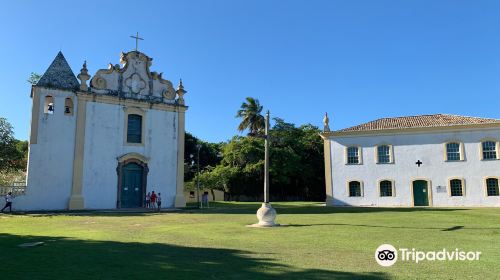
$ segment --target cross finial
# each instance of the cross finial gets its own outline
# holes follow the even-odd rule
[[[138,41],[141,40],[145,40],[142,38],[140,38],[138,33],[137,31],[136,36],[129,36],[132,38],[136,39],[136,46],[135,51],[138,51]]]

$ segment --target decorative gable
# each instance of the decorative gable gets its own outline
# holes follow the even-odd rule
[[[120,61],[121,65],[115,65],[109,64],[108,69],[104,69],[98,70],[92,79],[90,84],[92,93],[110,95],[117,95],[123,98],[149,100],[154,102],[171,103],[175,102],[176,92],[171,82],[162,78],[162,73],[152,72],[149,69],[152,63],[152,59],[140,52],[136,51],[132,51],[127,53],[122,53]]]

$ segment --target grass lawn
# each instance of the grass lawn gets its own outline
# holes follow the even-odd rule
[[[269,279],[279,276],[285,279],[467,279],[494,279],[500,277],[500,209],[489,208],[471,209],[409,208],[396,209],[382,208],[326,208],[317,203],[273,203],[278,213],[278,222],[289,226],[278,228],[248,228],[244,226],[256,222],[255,212],[260,203],[216,203],[215,208],[204,210],[186,210],[174,213],[69,213],[13,215],[0,214],[0,272],[3,279],[236,279]],[[386,268],[379,266],[374,259],[375,249],[385,242],[400,248],[414,248],[424,251],[459,248],[466,251],[482,251],[481,260],[475,261],[397,262],[394,266]],[[43,240],[45,246],[20,249],[19,244]]]

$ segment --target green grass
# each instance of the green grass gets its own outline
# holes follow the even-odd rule
[[[255,211],[260,205],[256,203],[227,203],[215,203],[215,208],[199,210],[189,209],[174,213],[50,213],[15,215],[0,214],[0,270],[3,279],[250,279],[270,279],[278,276],[284,279],[456,279],[494,279],[500,275],[500,209],[488,208],[472,209],[405,208],[326,208],[317,203],[272,203],[278,213],[278,222],[289,226],[278,228],[249,228],[244,226],[256,222]],[[374,260],[375,249],[382,243],[421,250],[460,249],[468,251],[482,251],[481,260],[473,262],[459,261],[413,263],[400,261],[390,268],[380,267]],[[19,244],[42,240],[46,246],[20,249]]]

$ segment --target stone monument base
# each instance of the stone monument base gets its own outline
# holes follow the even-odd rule
[[[249,227],[277,227],[281,225],[275,223],[276,213],[275,209],[273,208],[272,207],[270,203],[262,203],[261,209],[260,207],[257,212],[257,217],[259,221],[259,223],[250,225],[247,226]]]

